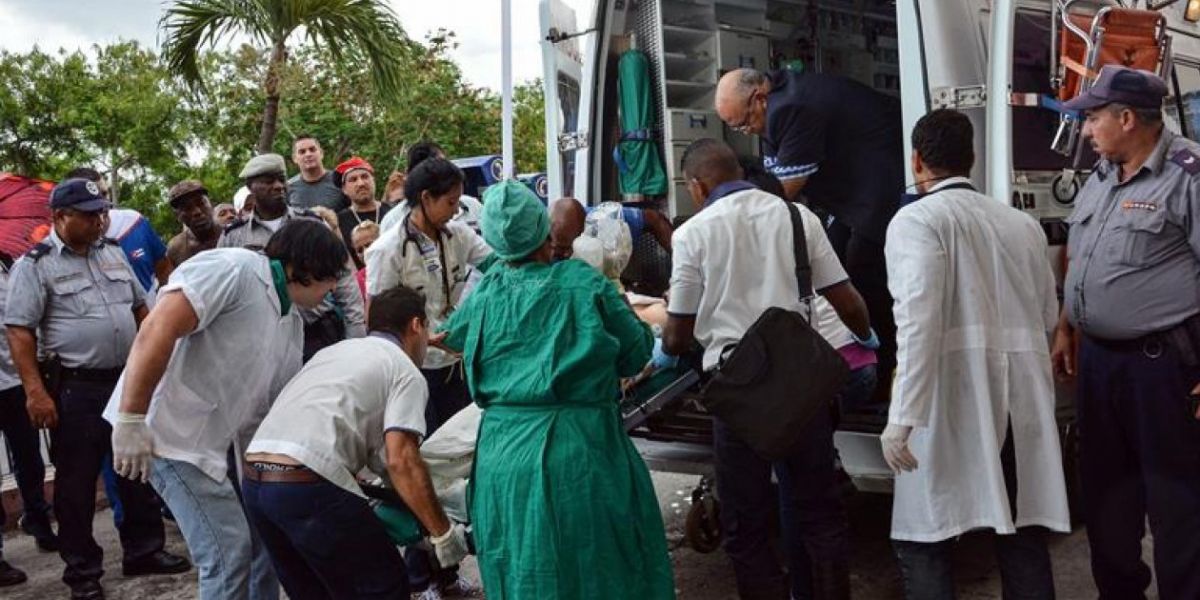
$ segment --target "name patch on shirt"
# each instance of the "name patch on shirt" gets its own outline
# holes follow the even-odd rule
[[[1120,207],[1124,210],[1143,210],[1153,212],[1158,210],[1158,203],[1142,201],[1124,201]]]

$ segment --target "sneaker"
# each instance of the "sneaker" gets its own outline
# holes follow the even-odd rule
[[[471,581],[462,575],[458,575],[457,580],[449,584],[440,586],[440,592],[443,598],[483,598],[482,588]]]
[[[21,530],[35,539],[35,543],[39,549],[44,552],[58,552],[58,539],[49,522],[48,518],[44,517],[40,519],[30,519],[28,515],[22,515],[18,521],[18,525]]]
[[[410,600],[443,600],[443,595],[434,587],[432,586],[421,592],[411,593]]]
[[[22,571],[13,567],[5,561],[0,560],[0,587],[4,587],[11,586],[23,583],[27,580],[26,574]]]

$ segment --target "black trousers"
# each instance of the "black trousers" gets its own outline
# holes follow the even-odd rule
[[[1200,421],[1195,420],[1187,395],[1200,378],[1200,369],[1183,364],[1176,349],[1154,337],[1132,342],[1107,342],[1084,336],[1079,352],[1078,409],[1081,479],[1093,574],[1102,599],[1141,599],[1150,583],[1152,574],[1141,558],[1147,515],[1154,538],[1154,566],[1161,599],[1200,599]]]
[[[827,228],[827,234],[851,281],[862,296],[870,314],[870,322],[879,337],[881,345],[877,351],[879,376],[876,399],[885,398],[890,391],[891,374],[896,365],[896,326],[892,311],[893,301],[887,286],[887,271],[883,245],[856,232],[840,221],[835,221]]]
[[[48,521],[51,507],[44,497],[45,468],[40,452],[40,444],[37,432],[31,424],[26,407],[26,396],[22,387],[18,385],[11,388],[0,391],[0,430],[3,434],[12,459],[14,474],[22,500],[25,519]],[[0,502],[0,524],[6,521],[6,512]]]
[[[1044,527],[1020,527],[1015,534],[993,535],[1002,584],[1002,599],[1007,600],[1052,600],[1055,596],[1051,561],[1046,543]],[[952,564],[956,539],[930,543],[895,540],[893,544],[905,584],[906,598],[913,600],[951,600],[955,598]],[[1001,451],[1001,462],[1010,509],[1015,518],[1017,487],[1015,456],[1010,422],[1005,443]]]
[[[790,458],[772,462],[760,457],[718,419],[714,419],[714,452],[724,549],[733,563],[739,597],[748,600],[788,597],[789,584],[769,543],[773,510],[778,497],[782,542],[789,560],[788,569],[793,579],[793,594],[803,598],[811,584],[812,562],[839,563],[850,559],[849,525],[841,493],[835,481],[830,411],[818,411],[812,422],[797,436],[805,440]],[[779,485],[777,493],[770,482],[773,470]]]
[[[58,520],[60,555],[66,564],[62,580],[70,586],[102,577],[103,550],[95,541],[92,528],[98,479],[103,461],[111,461],[111,425],[100,416],[115,386],[115,380],[64,379],[57,394],[59,424],[51,433],[51,456],[55,469],[55,515]],[[164,533],[159,503],[150,485],[118,476],[117,489],[125,513],[119,531],[125,562],[136,561],[163,549]]]

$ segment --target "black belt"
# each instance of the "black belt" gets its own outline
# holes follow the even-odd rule
[[[91,381],[102,382],[116,382],[119,378],[124,368],[124,366],[108,369],[71,368],[65,367],[62,369],[61,376],[63,380]]]

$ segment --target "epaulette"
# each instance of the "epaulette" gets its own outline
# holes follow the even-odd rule
[[[1192,150],[1188,148],[1184,148],[1172,154],[1170,161],[1174,163],[1183,169],[1187,173],[1194,176],[1200,173],[1200,157]]]
[[[53,247],[51,244],[44,242],[40,242],[32,247],[25,255],[35,262],[36,262],[49,253]]]
[[[229,232],[242,226],[248,223],[250,220],[240,217],[238,217],[224,227],[224,232]]]

